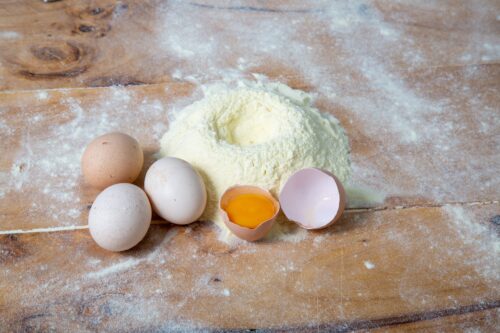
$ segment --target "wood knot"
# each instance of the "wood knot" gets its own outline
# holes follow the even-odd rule
[[[81,24],[78,28],[79,31],[84,33],[91,32],[95,30],[95,27],[90,25]]]
[[[114,14],[123,12],[124,8],[123,9],[124,4],[109,3],[107,4],[100,4],[98,7],[94,6],[90,6],[87,4],[83,3],[81,4],[76,4],[72,6],[67,7],[66,10],[67,14],[76,18],[85,20],[92,19],[96,20],[107,18]],[[124,5],[127,7],[129,5]]]
[[[72,34],[83,34],[91,36],[98,38],[104,37],[111,30],[111,26],[105,22],[77,22],[74,29],[72,30]]]
[[[8,51],[5,57],[6,62],[10,63],[19,75],[29,79],[42,78],[74,77],[86,71],[93,61],[95,52],[92,48],[85,44],[74,41],[51,41],[49,40],[42,44],[34,45],[22,49],[14,48]]]
[[[100,3],[98,7],[83,3],[71,5],[66,8],[66,13],[73,18],[71,21],[75,24],[71,32],[73,34],[85,34],[90,37],[101,38],[107,35],[107,33],[111,30],[112,18],[115,18],[121,15],[128,10],[128,6],[129,5],[114,1],[110,4],[108,0],[108,4]]]
[[[53,47],[31,47],[30,50],[33,55],[37,58],[43,61],[63,61],[66,57],[65,53],[61,50],[57,48]]]

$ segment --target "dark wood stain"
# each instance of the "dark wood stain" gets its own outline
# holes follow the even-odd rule
[[[189,5],[196,7],[205,9],[222,10],[234,11],[251,12],[256,12],[279,13],[315,13],[322,12],[324,9],[287,9],[271,8],[251,6],[222,6],[206,4],[204,3],[190,2]]]
[[[86,65],[82,67],[78,67],[70,70],[62,71],[47,73],[38,73],[26,70],[23,70],[19,71],[19,74],[26,77],[26,78],[37,79],[51,79],[55,78],[74,77],[79,75],[84,72],[88,69]]]
[[[500,226],[500,215],[497,215],[493,216],[490,220],[490,222],[494,224],[496,226]]]
[[[117,86],[121,86],[140,85],[146,83],[136,79],[132,77],[126,76],[103,76],[95,78],[86,81],[86,86],[93,87],[100,87]]]
[[[68,41],[59,45],[57,44],[37,46],[31,46],[29,50],[33,58],[21,61],[17,59],[10,61],[21,69],[16,72],[22,76],[29,79],[48,79],[70,77],[74,77],[79,75],[86,71],[92,63],[95,51],[90,47],[80,42]]]
[[[79,31],[85,33],[91,32],[95,30],[95,27],[93,26],[82,24],[78,27],[78,29]]]
[[[25,247],[21,241],[19,241],[18,236],[13,234],[0,237],[0,264],[12,263],[28,255],[28,252]]]
[[[455,315],[459,315],[492,309],[499,308],[500,306],[500,300],[494,300],[496,301],[485,302],[453,308],[443,309],[438,310],[407,314],[399,316],[367,320],[346,321],[323,325],[319,325],[319,327],[299,327],[289,328],[284,331],[288,332],[317,332],[318,329],[322,331],[342,333],[369,329],[373,329],[412,323],[421,321],[425,321]]]
[[[104,9],[100,7],[95,7],[97,8],[93,8],[89,10],[89,13],[94,16],[101,14],[104,10]]]
[[[50,331],[49,324],[46,319],[46,317],[51,317],[50,313],[38,313],[34,314],[28,315],[21,319],[21,323],[20,332],[33,332]]]

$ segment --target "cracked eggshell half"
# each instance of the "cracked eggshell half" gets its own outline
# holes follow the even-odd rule
[[[283,211],[287,218],[305,229],[321,229],[327,227],[337,221],[341,216],[345,208],[347,199],[343,186],[337,177],[327,171],[316,168],[305,168],[296,172],[287,180],[280,193],[279,200]]]
[[[227,189],[222,196],[219,202],[219,208],[224,222],[231,232],[239,238],[248,241],[256,241],[263,238],[270,231],[276,220],[276,217],[280,210],[280,203],[266,190],[256,186],[240,185],[236,185]],[[242,194],[255,194],[264,196],[270,200],[273,204],[275,209],[274,215],[269,219],[262,222],[255,228],[250,228],[239,225],[235,223],[230,219],[226,209],[230,201],[237,196]]]

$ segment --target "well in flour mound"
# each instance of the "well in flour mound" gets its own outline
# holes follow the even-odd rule
[[[207,90],[203,99],[192,104],[176,114],[168,130],[161,140],[161,155],[166,156],[173,156],[189,161],[200,173],[206,182],[208,194],[207,208],[201,219],[215,221],[221,228],[225,228],[217,208],[219,198],[227,188],[236,184],[257,185],[270,190],[276,196],[287,179],[293,172],[306,167],[317,167],[333,172],[344,183],[350,175],[350,165],[348,139],[338,120],[331,115],[322,113],[312,106],[310,96],[302,91],[294,90],[282,84],[254,84],[246,83],[237,88],[215,86]]]

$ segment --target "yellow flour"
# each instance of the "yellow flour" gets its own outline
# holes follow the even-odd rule
[[[337,119],[331,115],[322,113],[312,107],[310,96],[304,92],[292,89],[282,84],[263,84],[245,83],[234,89],[219,86],[215,86],[207,91],[204,98],[188,106],[177,114],[161,141],[161,155],[181,158],[189,162],[200,172],[206,183],[208,194],[207,208],[201,219],[213,221],[226,231],[217,208],[218,201],[221,195],[227,188],[236,184],[257,185],[270,190],[276,197],[287,178],[294,172],[305,167],[317,167],[331,171],[344,183],[350,175],[349,147],[347,138]]]

